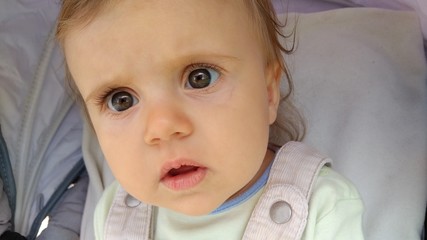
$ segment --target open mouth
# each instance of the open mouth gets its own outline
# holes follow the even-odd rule
[[[193,172],[197,171],[199,167],[195,166],[190,166],[184,165],[177,168],[172,168],[172,169],[168,171],[167,175],[171,177],[175,177],[176,176]]]
[[[161,182],[168,188],[172,190],[177,191],[189,189],[197,185],[202,182],[206,175],[207,169],[199,165],[187,162],[183,162],[179,163],[176,162],[168,165],[164,170],[162,175]]]

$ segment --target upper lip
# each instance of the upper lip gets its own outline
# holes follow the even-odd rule
[[[172,169],[178,169],[183,166],[191,166],[201,168],[205,168],[204,166],[199,163],[192,160],[186,159],[177,159],[169,161],[168,161],[165,163],[163,165],[161,169],[161,179],[165,178],[169,173]]]

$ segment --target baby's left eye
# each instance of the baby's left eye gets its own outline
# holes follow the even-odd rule
[[[220,74],[217,70],[210,68],[200,68],[192,71],[190,73],[186,82],[185,87],[187,88],[194,89],[198,89],[205,88],[209,86],[218,80]]]

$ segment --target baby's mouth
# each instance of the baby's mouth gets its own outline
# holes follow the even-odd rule
[[[188,161],[180,161],[169,164],[167,164],[163,172],[162,177],[160,181],[168,188],[174,191],[178,191],[185,190],[192,188],[202,182],[205,177],[207,172],[207,168],[195,163]]]
[[[188,165],[184,165],[177,168],[172,168],[172,169],[168,171],[167,175],[171,177],[175,177],[176,176],[193,172],[197,171],[199,167],[195,166]]]

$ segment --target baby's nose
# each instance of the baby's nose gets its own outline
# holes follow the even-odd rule
[[[190,135],[193,130],[193,127],[190,119],[188,115],[183,111],[184,107],[177,104],[167,104],[163,103],[163,104],[157,106],[153,106],[146,110],[148,111],[146,125],[144,133],[144,139],[147,144],[151,145],[158,144],[164,141],[169,141],[173,139],[179,139]]]

